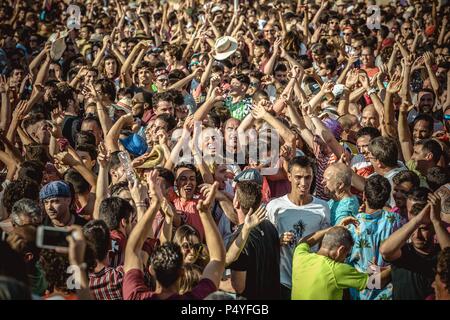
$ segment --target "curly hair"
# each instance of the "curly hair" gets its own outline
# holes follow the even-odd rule
[[[444,284],[448,292],[450,292],[450,247],[447,247],[439,253],[438,258],[437,267],[437,271],[439,275],[441,280]]]
[[[21,199],[26,198],[36,201],[39,199],[39,187],[37,183],[31,180],[27,179],[22,179],[20,180],[13,181],[9,184],[8,184],[4,191],[3,200],[3,205],[7,212],[11,214],[12,208],[17,201]]]
[[[170,286],[176,282],[180,276],[180,271],[182,270],[183,262],[183,257],[180,246],[174,243],[168,242],[156,248],[151,257],[151,265],[155,273],[156,279],[162,286],[166,288]]]
[[[40,264],[44,272],[46,279],[48,283],[48,289],[51,293],[56,290],[61,291],[68,293],[74,293],[76,289],[72,290],[68,289],[67,280],[70,275],[67,271],[70,265],[67,254],[58,253],[53,250],[42,250],[40,257]]]

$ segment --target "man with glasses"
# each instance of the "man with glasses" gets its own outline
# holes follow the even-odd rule
[[[412,26],[410,22],[406,21],[401,26],[401,35],[402,35],[404,39],[408,39],[409,36],[413,34]]]
[[[373,48],[372,48],[368,46],[364,46],[362,49],[361,54],[361,61],[362,65],[361,68],[366,71],[367,74],[370,79],[374,76],[379,72],[379,68],[375,66],[375,59],[374,52]]]

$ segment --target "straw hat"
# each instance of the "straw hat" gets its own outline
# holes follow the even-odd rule
[[[131,99],[127,97],[122,97],[116,104],[112,104],[113,107],[118,110],[121,110],[127,113],[131,113],[132,109],[132,101]]]
[[[214,48],[215,52],[213,56],[216,60],[224,60],[228,58],[230,56],[236,51],[238,47],[238,43],[237,42],[233,37],[227,36],[223,36],[216,40]]]

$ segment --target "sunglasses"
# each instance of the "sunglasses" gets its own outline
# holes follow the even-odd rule
[[[203,247],[201,243],[194,244],[186,242],[183,242],[181,246],[183,250],[191,250],[198,252]]]
[[[273,29],[269,29],[271,30],[264,30],[264,33],[275,33],[275,30]]]

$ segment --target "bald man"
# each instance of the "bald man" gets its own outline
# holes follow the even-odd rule
[[[330,210],[330,224],[333,226],[339,223],[344,218],[349,216],[354,217],[358,214],[359,202],[356,196],[352,194],[350,190],[351,186],[352,171],[349,167],[342,163],[334,163],[327,168],[324,173],[323,178],[324,192],[331,198],[328,202]]]
[[[374,105],[372,104],[367,106],[363,109],[362,113],[361,122],[362,127],[370,127],[379,128],[380,124],[379,114],[377,112]]]

